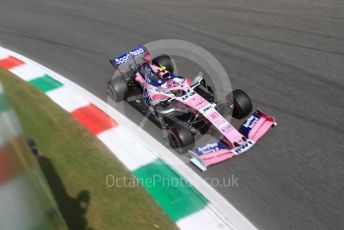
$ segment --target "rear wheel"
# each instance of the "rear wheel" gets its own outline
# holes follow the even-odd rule
[[[113,99],[117,102],[123,101],[126,98],[128,90],[128,86],[127,81],[121,76],[117,76],[119,77],[116,77],[109,82],[108,91]]]
[[[168,129],[168,140],[171,147],[175,149],[178,153],[185,153],[187,149],[192,149],[194,145],[195,140],[194,139],[193,133],[188,129],[179,125],[175,125],[175,126]]]
[[[249,97],[243,90],[239,89],[235,89],[229,97],[232,103],[233,103],[233,107],[232,116],[237,119],[241,119],[245,117],[251,113],[252,109],[252,103]]]
[[[162,55],[161,55],[157,57],[152,60],[152,64],[153,64],[160,67],[163,66],[165,66],[167,70],[171,73],[173,73],[174,69],[174,65],[171,59],[168,55],[164,54]]]

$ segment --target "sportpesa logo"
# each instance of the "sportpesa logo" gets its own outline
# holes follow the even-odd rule
[[[135,57],[140,55],[145,52],[144,51],[144,50],[141,46],[141,48],[134,50],[133,50],[122,56],[115,58],[115,62],[117,65],[127,62],[131,57]]]
[[[199,156],[206,154],[207,154],[218,151],[224,148],[224,145],[219,143],[211,143],[213,144],[208,144],[202,147],[198,147],[196,151],[196,154]]]

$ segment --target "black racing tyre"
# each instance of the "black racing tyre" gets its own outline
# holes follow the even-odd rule
[[[233,106],[232,116],[237,119],[241,119],[245,117],[251,113],[252,109],[252,103],[249,97],[243,90],[239,89],[235,89],[232,93],[232,101],[234,108]]]
[[[193,133],[188,129],[185,127],[178,125],[176,125],[167,130],[168,132],[168,140],[171,147],[175,149],[178,153],[185,153],[187,149],[192,149],[194,145],[194,141],[195,142]]]
[[[156,57],[152,60],[152,64],[156,65],[162,67],[160,66],[165,66],[167,70],[171,73],[173,73],[174,69],[174,65],[171,59],[168,55],[164,54],[162,55],[161,55],[157,57]]]
[[[111,95],[115,102],[120,102],[124,100],[126,98],[128,90],[128,86],[127,81],[121,76],[119,76],[114,78],[110,81],[108,91]]]

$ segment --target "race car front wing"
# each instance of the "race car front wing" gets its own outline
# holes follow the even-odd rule
[[[243,153],[250,149],[262,136],[267,133],[270,128],[277,125],[275,118],[258,110],[246,120],[240,128],[240,131],[247,139],[245,143],[239,146],[229,149],[225,144],[221,142],[217,142],[200,147],[197,148],[193,151],[188,150],[191,155],[191,162],[196,166],[203,171],[207,170],[208,166],[225,161],[226,160]]]

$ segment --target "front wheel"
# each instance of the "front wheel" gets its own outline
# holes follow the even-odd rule
[[[229,100],[232,102],[233,106],[232,116],[237,119],[241,119],[245,117],[251,113],[252,109],[252,103],[249,97],[243,90],[239,89],[235,89],[232,93],[232,95],[227,96],[232,99]]]
[[[194,145],[195,140],[193,134],[190,130],[185,127],[178,125],[176,125],[167,130],[168,132],[168,140],[171,147],[175,149],[178,153],[185,153],[187,149],[192,149]]]

